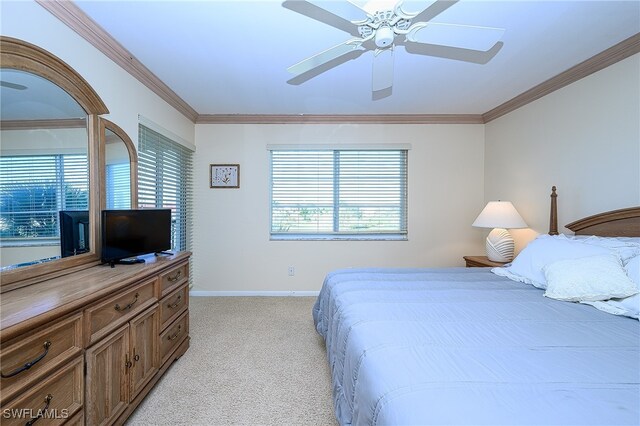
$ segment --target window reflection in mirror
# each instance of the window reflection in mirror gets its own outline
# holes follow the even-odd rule
[[[90,250],[88,238],[88,218],[83,217],[82,212],[89,212],[89,186],[87,117],[81,106],[68,94],[50,81],[30,73],[11,69],[0,69],[0,267],[7,269],[57,259],[64,255],[81,254]],[[79,219],[65,229],[61,221],[60,211],[71,211],[71,215]],[[63,253],[61,242],[61,228],[67,241],[63,242],[67,250]]]
[[[131,209],[131,175],[130,156],[127,147],[120,137],[108,128],[105,128],[105,177],[106,209]]]

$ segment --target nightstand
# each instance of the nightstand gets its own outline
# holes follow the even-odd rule
[[[466,267],[497,267],[504,266],[507,262],[497,262],[491,261],[485,256],[465,256],[463,257],[466,262]]]

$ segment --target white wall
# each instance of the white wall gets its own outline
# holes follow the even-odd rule
[[[61,251],[60,244],[58,243],[53,245],[42,245],[22,247],[17,246],[11,247],[4,247],[0,248],[0,267],[2,267],[24,263],[42,259],[46,259],[59,256]]]
[[[88,137],[86,128],[60,128],[46,129],[41,128],[37,129],[26,129],[0,130],[0,139],[1,143],[0,150],[0,155],[32,155],[58,153],[81,154],[87,154],[88,150]]]
[[[605,211],[640,205],[640,53],[626,59],[557,91],[487,124],[485,138],[485,201],[497,199],[511,200],[533,230],[543,233],[548,231],[549,200],[552,184],[558,187],[559,223],[560,232],[570,232],[561,226],[583,217]],[[536,233],[515,230],[514,233],[518,249],[531,239]]]
[[[462,255],[483,253],[482,235],[470,225],[483,206],[483,125],[351,125],[347,124],[261,125],[203,125],[196,125],[197,154],[195,158],[194,289],[204,291],[318,291],[326,273],[337,268],[348,267],[463,266]],[[409,241],[269,241],[269,173],[268,144],[320,144],[395,143],[410,143],[408,189]],[[209,189],[209,167],[211,163],[240,163],[240,189]],[[287,266],[295,266],[296,274],[292,277],[287,276]]]
[[[104,116],[122,128],[137,146],[138,132],[138,114],[158,124],[189,142],[194,143],[194,124],[142,84],[42,7],[33,1],[5,1],[1,2],[0,29],[2,35],[17,38],[44,48],[64,61],[85,78],[105,103],[111,113]]]

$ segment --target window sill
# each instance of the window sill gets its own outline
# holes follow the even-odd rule
[[[312,235],[302,234],[291,234],[285,235],[279,234],[270,236],[270,241],[408,241],[407,235],[389,234],[352,235],[317,234]]]
[[[14,240],[8,239],[4,239],[0,245],[0,248],[7,248],[11,247],[15,248],[20,247],[35,247],[56,246],[60,246],[60,240],[56,238],[57,239],[45,239],[23,240],[18,239]]]

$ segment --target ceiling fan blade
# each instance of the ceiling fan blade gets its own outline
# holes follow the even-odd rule
[[[411,16],[411,22],[425,22],[429,21],[459,1],[460,0],[421,0],[417,1],[411,1],[411,6],[407,6],[404,2],[399,5],[398,8],[404,15]]]
[[[27,86],[21,85],[22,84],[13,83],[1,80],[0,81],[0,87],[4,87],[17,90],[23,90],[27,89]]]
[[[354,38],[330,48],[291,66],[287,68],[287,72],[298,75],[307,72],[319,66],[323,65],[340,57],[356,50],[366,50],[361,46],[362,39],[356,39]]]
[[[411,26],[405,38],[411,42],[438,45],[480,51],[488,51],[501,39],[505,31],[505,29],[486,27],[426,22],[420,22]]]
[[[437,45],[416,43],[405,40],[400,45],[404,46],[407,53],[436,57],[479,64],[485,64],[495,57],[504,45],[501,41],[497,42],[489,51],[480,51]]]
[[[374,52],[372,79],[372,91],[376,92],[390,88],[393,84],[393,71],[394,67],[393,52],[393,48],[389,48],[385,49],[379,49]]]
[[[299,85],[308,81],[320,75],[321,74],[330,70],[349,61],[356,59],[363,54],[366,50],[355,50],[351,52],[334,59],[301,74],[296,75],[287,81],[288,84],[295,85]]]
[[[359,36],[358,25],[351,21],[360,21],[368,19],[365,11],[349,1],[329,1],[305,0],[286,0],[281,5],[286,8],[356,36]]]
[[[310,3],[348,21],[355,22],[366,21],[368,14],[365,10],[348,0],[338,0],[340,1],[332,0],[305,0]]]

